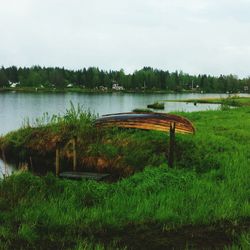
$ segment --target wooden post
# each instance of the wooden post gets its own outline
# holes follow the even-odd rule
[[[76,170],[77,162],[76,147],[76,137],[74,137],[72,141],[73,149],[73,170],[75,173]]]
[[[60,149],[59,145],[57,145],[56,152],[56,176],[59,176],[60,168]]]
[[[32,172],[33,170],[33,166],[32,157],[30,156],[29,160],[30,158],[30,168]]]
[[[170,135],[169,144],[169,148],[168,163],[169,167],[173,168],[174,158],[175,142],[175,123],[171,123],[170,126],[170,132],[169,137]]]
[[[4,164],[4,176],[7,176],[8,172],[7,174],[7,169],[6,160],[5,153],[3,147],[1,149],[2,153],[2,157]]]

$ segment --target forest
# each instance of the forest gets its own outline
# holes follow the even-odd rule
[[[226,92],[232,93],[241,92],[249,92],[250,88],[250,77],[241,79],[234,75],[227,75],[213,76],[204,74],[192,75],[180,71],[170,72],[167,70],[160,70],[149,67],[145,67],[130,74],[126,74],[123,69],[116,71],[111,70],[109,71],[101,70],[96,67],[92,67],[76,70],[72,70],[56,67],[42,67],[38,66],[26,67],[15,67],[17,66],[5,67],[0,67],[0,88],[7,88],[11,86],[11,83],[19,83],[18,87],[32,87],[55,88],[64,88],[68,86],[85,89],[111,89],[113,84],[118,84],[128,91],[140,91],[144,90],[151,91],[157,90],[182,92],[183,91],[196,91],[225,93]]]

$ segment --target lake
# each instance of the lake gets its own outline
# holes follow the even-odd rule
[[[48,112],[49,115],[53,114],[64,113],[66,109],[70,107],[70,100],[75,105],[79,104],[83,106],[83,108],[97,114],[101,115],[111,113],[131,111],[136,108],[146,108],[147,105],[161,100],[176,100],[196,98],[221,97],[226,97],[228,94],[147,94],[139,93],[141,94],[129,93],[105,93],[101,94],[97,93],[92,94],[86,93],[16,93],[14,92],[0,93],[0,135],[6,134],[7,132],[18,129],[23,123],[25,118],[29,118],[31,122],[35,120],[35,118],[42,116],[44,112]],[[176,102],[172,103],[165,103],[165,108],[164,112],[185,111],[189,112],[192,111],[198,111],[212,109],[217,109],[221,105],[211,104],[197,104],[196,106],[191,103],[181,103]]]
[[[41,117],[47,111],[49,115],[61,113],[64,113],[66,109],[70,107],[70,101],[75,105],[79,104],[82,105],[85,110],[89,110],[94,113],[101,115],[109,113],[124,112],[129,112],[136,108],[146,108],[148,104],[163,100],[175,100],[199,98],[214,98],[227,97],[227,94],[199,94],[195,93],[183,94],[167,94],[121,93],[70,93],[18,93],[14,92],[0,93],[0,135],[3,135],[22,126],[24,120],[28,118],[32,123],[37,117]],[[164,112],[184,111],[188,112],[218,109],[221,105],[213,104],[199,104],[195,105],[191,103],[173,102],[165,103],[165,108]],[[2,160],[0,160],[0,179],[6,169],[8,175],[14,168],[14,166],[4,164]],[[241,94],[241,96],[250,96],[246,94]]]
[[[0,159],[0,179],[3,178],[4,174],[6,176],[11,175],[11,173],[17,168],[13,165],[15,164],[4,163],[3,160]]]

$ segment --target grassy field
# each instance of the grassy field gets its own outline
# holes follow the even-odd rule
[[[246,97],[230,96],[232,97],[222,98],[206,98],[194,99],[190,99],[178,100],[178,102],[195,103],[200,103],[215,104],[219,104],[231,106],[238,107],[246,106],[250,106],[250,97]],[[164,102],[176,102],[176,100],[164,100]]]
[[[188,113],[180,113],[193,122],[197,130],[196,135],[176,135],[176,156],[175,167],[172,169],[167,166],[168,137],[165,133],[156,132],[112,129],[112,130],[95,130],[92,125],[95,118],[76,109],[68,110],[64,117],[45,118],[37,120],[36,128],[27,126],[0,139],[0,146],[4,148],[8,158],[16,158],[25,161],[32,155],[34,168],[39,172],[54,171],[55,140],[66,141],[73,136],[78,136],[78,144],[80,155],[78,160],[81,170],[89,162],[88,168],[110,173],[114,177],[112,182],[78,181],[62,180],[51,174],[39,176],[26,172],[19,172],[0,181],[0,246],[5,249],[163,249],[215,248],[220,249],[250,249],[250,150],[250,110],[247,106],[231,110]],[[38,164],[42,158],[47,158],[42,164]],[[66,152],[64,162],[68,162]],[[50,121],[47,126],[45,121]]]

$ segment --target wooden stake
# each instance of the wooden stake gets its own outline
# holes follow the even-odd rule
[[[168,163],[169,167],[173,168],[174,158],[175,142],[175,123],[171,123],[170,126],[170,132],[169,137],[170,135],[169,146],[169,150]]]
[[[32,157],[30,155],[30,168],[32,172],[33,170],[33,166]]]
[[[3,147],[1,149],[2,153],[2,157],[4,164],[4,176],[7,176],[8,172],[7,174],[7,169],[6,160],[5,153]]]
[[[72,141],[73,149],[73,171],[76,171],[77,162],[76,147],[76,137],[74,137]]]
[[[57,146],[56,151],[56,176],[59,176],[60,168],[60,150],[59,146]]]

